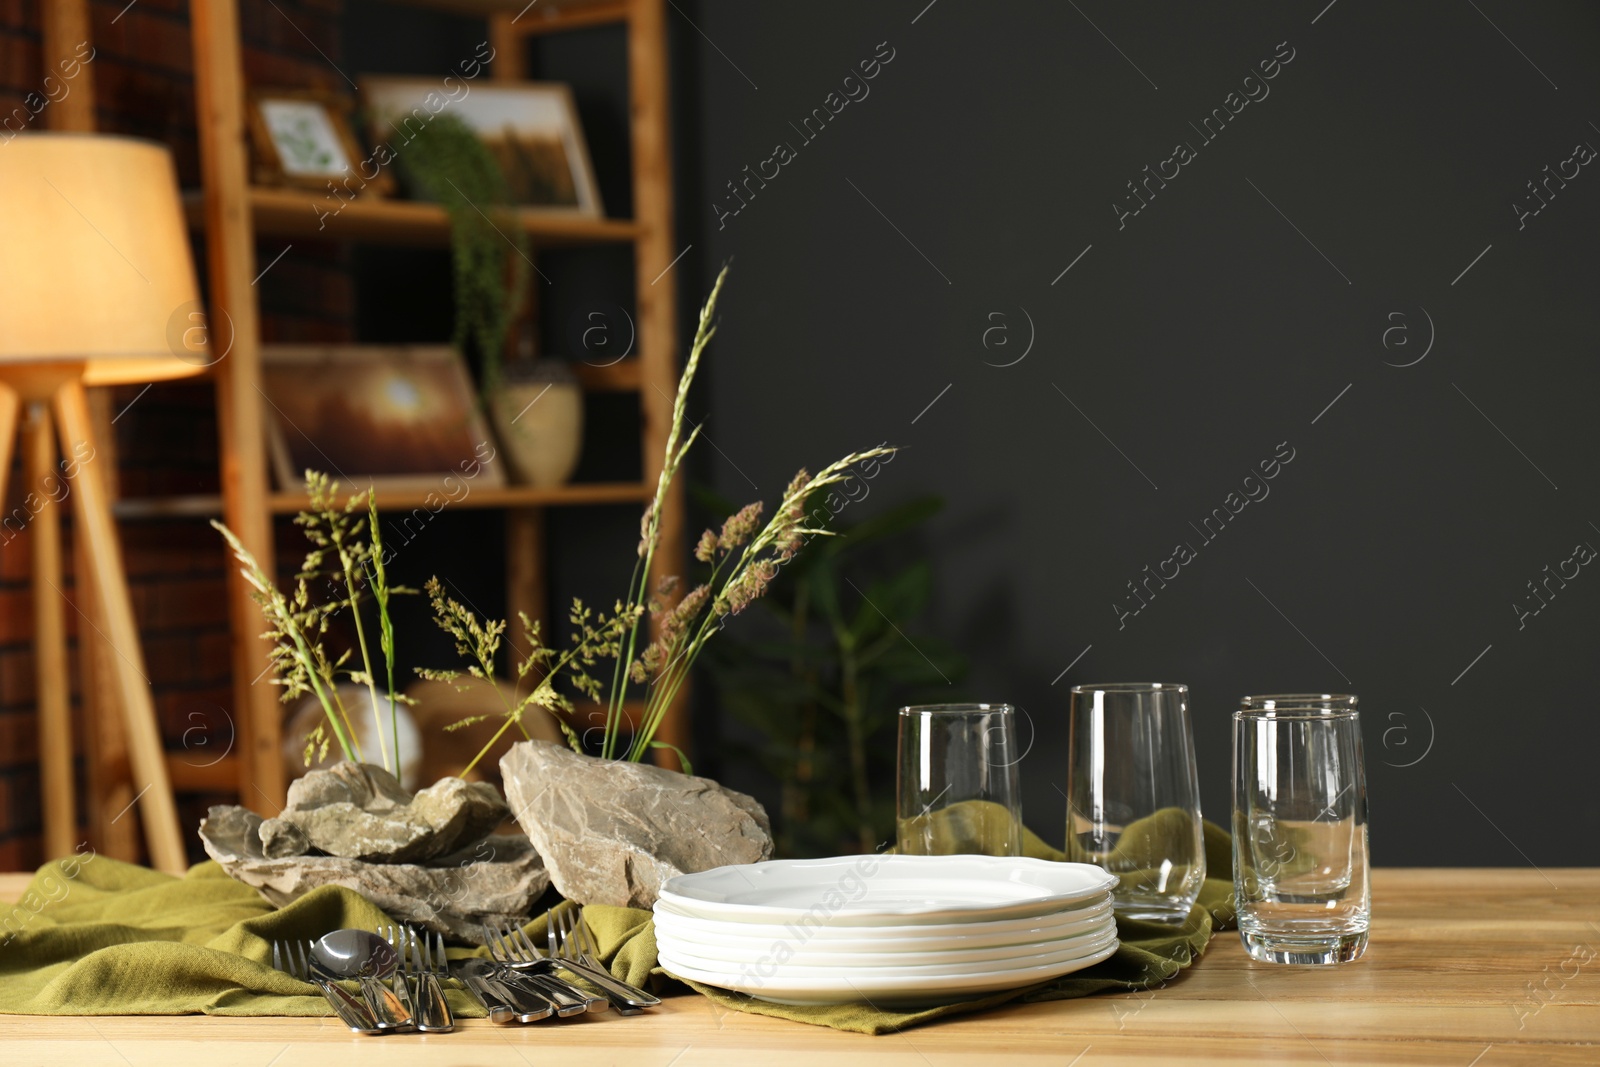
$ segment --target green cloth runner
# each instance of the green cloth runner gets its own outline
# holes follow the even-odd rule
[[[330,1016],[331,1011],[314,988],[270,967],[272,940],[313,938],[342,927],[373,929],[394,921],[371,902],[344,887],[324,886],[280,909],[268,904],[254,889],[229,879],[214,862],[199,863],[180,878],[102,857],[77,857],[52,862],[39,869],[18,904],[0,912],[0,1013],[49,1015],[186,1014],[245,1016]],[[1213,931],[1232,921],[1232,881],[1208,878],[1186,924],[1178,928],[1118,919],[1121,946],[1109,960],[1051,983],[913,1012],[882,1011],[869,1005],[795,1006],[772,1004],[730,991],[687,983],[722,1007],[875,1035],[1016,1000],[1035,1001],[1150,988],[1169,980],[1203,952]],[[583,913],[611,973],[633,985],[661,987],[653,921],[648,911],[591,905]],[[1205,832],[1208,871],[1231,871],[1230,841],[1224,831],[1208,823]],[[484,1011],[461,990],[450,989],[451,1006],[461,1017],[482,1017]],[[1064,855],[1025,831],[1025,854],[1060,861]],[[547,920],[543,915],[526,928],[536,943],[543,944]],[[485,955],[484,950],[450,949],[451,959]]]
[[[371,930],[394,921],[367,899],[344,887],[324,886],[279,910],[252,888],[230,879],[214,861],[197,864],[182,879],[104,857],[73,857],[40,867],[16,906],[0,906],[0,1013],[45,1015],[204,1014],[235,1016],[326,1016],[333,1013],[314,987],[271,968],[271,944],[274,939],[306,939],[347,926]],[[636,985],[646,982],[655,963],[655,943],[648,911],[592,906],[584,914],[615,974]],[[482,1017],[485,1011],[462,990],[446,991],[453,1010],[462,1017]],[[545,916],[526,928],[543,945]],[[451,959],[485,954],[484,950],[451,949]]]

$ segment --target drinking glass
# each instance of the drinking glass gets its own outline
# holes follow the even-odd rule
[[[1302,964],[1341,963],[1359,958],[1366,949],[1370,916],[1366,794],[1359,717],[1354,696],[1337,703],[1245,707],[1233,714],[1235,790],[1233,824],[1234,881],[1240,935],[1249,956],[1267,962]]]
[[[1322,694],[1302,693],[1300,694],[1273,694],[1247,695],[1241,699],[1241,708],[1246,710],[1253,709],[1270,709],[1278,707],[1313,707],[1335,709],[1346,708],[1354,711],[1358,706],[1358,697],[1350,694]]]
[[[1021,817],[1017,767],[1022,753],[1017,749],[1014,709],[1006,704],[948,704],[900,708],[897,777],[897,848],[901,854],[924,855],[978,854],[1000,856],[1021,855]]]
[[[1186,686],[1160,683],[1121,683],[1072,687],[1069,755],[1066,858],[1097,865],[1120,879],[1112,897],[1117,914],[1126,918],[1172,923],[1185,922],[1205,880],[1204,836]]]

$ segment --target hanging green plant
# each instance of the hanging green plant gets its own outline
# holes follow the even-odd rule
[[[450,114],[439,114],[396,156],[400,170],[415,194],[442,203],[450,219],[452,262],[456,305],[453,344],[465,351],[470,340],[481,361],[480,385],[487,396],[499,387],[503,354],[511,324],[521,308],[530,264],[528,242],[511,208],[505,174],[477,133],[463,121]]]

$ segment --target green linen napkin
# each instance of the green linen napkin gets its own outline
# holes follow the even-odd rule
[[[175,1014],[198,1013],[233,1016],[328,1016],[332,1011],[314,987],[271,968],[272,940],[313,938],[342,927],[373,929],[394,921],[366,898],[343,887],[325,886],[280,909],[266,902],[255,889],[230,879],[214,861],[197,864],[181,878],[103,857],[77,856],[41,866],[16,906],[0,908],[0,1014],[67,1015]],[[650,983],[657,956],[651,914],[643,910],[597,906],[585,908],[585,919],[614,975],[637,986]],[[446,994],[457,1016],[477,1018],[486,1014],[465,992],[451,987]],[[525,928],[543,946],[548,919],[544,914]],[[451,960],[488,954],[480,949],[449,949]]]
[[[373,928],[391,921],[379,908],[353,891],[333,886],[320,888],[277,910],[254,889],[230,879],[214,861],[197,864],[182,879],[104,857],[78,856],[41,866],[17,905],[0,909],[0,1013],[50,1015],[171,1014],[326,1016],[332,1012],[314,987],[271,968],[272,940],[315,937],[342,927]],[[447,995],[458,1014],[482,1016],[483,1011],[458,990]]]
[[[1186,922],[1181,927],[1117,919],[1120,946],[1113,956],[1089,968],[1045,984],[912,1011],[882,1009],[868,1003],[829,1005],[781,1005],[692,981],[686,983],[723,1007],[865,1034],[891,1033],[953,1015],[978,1011],[1014,1001],[1031,1002],[1080,997],[1102,992],[1128,992],[1151,988],[1171,979],[1203,953],[1214,931],[1228,927],[1234,920],[1231,839],[1222,828],[1206,821],[1204,831],[1207,872],[1223,872],[1224,878],[1207,877]],[[1023,852],[1030,857],[1061,862],[1066,856],[1023,828]],[[1130,825],[1122,837],[1133,843],[1167,827],[1159,812],[1146,821],[1150,826]]]

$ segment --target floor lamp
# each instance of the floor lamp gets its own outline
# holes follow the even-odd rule
[[[112,679],[150,858],[158,869],[180,874],[188,864],[111,509],[102,455],[91,424],[84,386],[147,383],[198,374],[212,361],[172,158],[164,146],[128,138],[93,134],[33,133],[0,144],[0,391],[0,501],[23,406],[29,414],[23,506],[3,518],[9,531],[68,499],[93,573],[78,576],[79,599],[87,586],[93,589],[92,614],[83,615],[80,632],[93,626],[111,648]],[[65,621],[57,522],[53,515],[36,530],[33,565],[41,774],[46,846],[55,855],[76,835]]]

